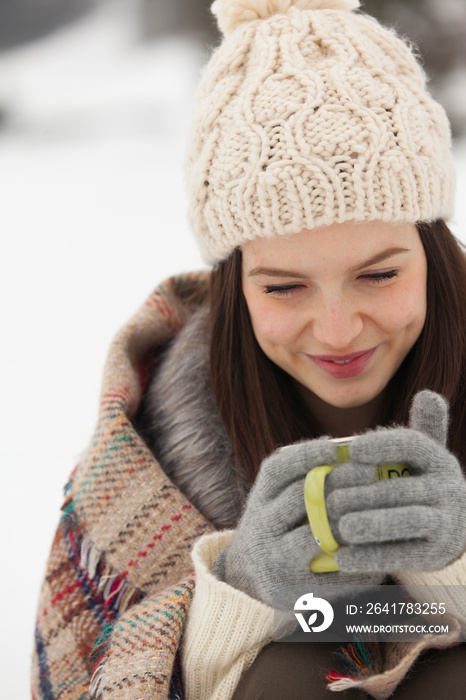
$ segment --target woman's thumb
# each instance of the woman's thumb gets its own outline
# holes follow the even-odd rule
[[[445,445],[448,437],[448,402],[439,394],[430,390],[423,390],[415,395],[411,406],[410,413],[409,427],[424,433],[435,440],[442,445]]]

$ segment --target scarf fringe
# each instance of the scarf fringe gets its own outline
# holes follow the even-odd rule
[[[122,573],[113,571],[112,567],[106,562],[104,556],[92,542],[89,538],[83,538],[81,548],[80,566],[97,585],[97,590],[102,593],[105,606],[109,606],[113,610],[119,615],[126,611],[126,609],[140,598],[141,592],[139,588],[129,582],[126,577],[127,572]]]
[[[93,650],[90,656],[89,660],[92,666],[89,688],[90,698],[97,700],[101,698],[103,693],[106,688],[106,664],[111,654],[110,643],[114,629],[115,623],[108,625],[104,630],[100,637],[95,641]]]
[[[347,690],[351,688],[361,688],[373,698],[377,700],[387,700],[393,692],[395,687],[402,678],[394,680],[392,679],[388,680],[384,678],[371,678],[369,675],[363,678],[347,677],[341,676],[337,673],[330,672],[327,676],[328,683],[327,687],[330,691],[339,692]]]
[[[360,687],[365,685],[369,677],[378,675],[383,672],[384,662],[381,646],[376,641],[366,642],[362,642],[359,638],[355,638],[355,641],[344,646],[340,646],[334,655],[337,664],[337,668],[328,672],[326,676],[327,684],[327,688],[332,691],[337,692],[343,691],[348,689]]]
[[[388,648],[382,649],[382,643],[361,643],[359,640],[339,649],[334,655],[341,670],[336,669],[329,671],[326,677],[328,689],[335,692],[343,691],[352,688],[360,688],[371,697],[377,700],[387,700],[421,653],[428,648],[448,648],[461,642],[461,629],[458,621],[448,614],[449,632],[436,638],[424,638],[417,642],[401,642],[389,644]],[[367,674],[367,663],[366,654],[370,655],[369,663],[372,668]]]
[[[346,677],[342,678],[328,684],[327,687],[330,691],[339,692],[354,688],[360,688],[368,694],[368,696],[373,698],[376,700],[388,700],[394,691],[397,682],[382,680],[384,679],[377,679],[377,681],[371,681],[369,688],[368,685],[368,678],[360,679]]]
[[[353,680],[358,681],[372,675],[378,674],[383,671],[384,661],[380,644],[374,641],[366,642],[362,642],[358,637],[354,641],[344,646],[340,646],[334,654],[337,663],[338,669],[329,672],[329,676],[334,680],[337,678],[349,678]],[[337,672],[339,668],[342,672]]]
[[[359,687],[364,684],[364,680],[358,680],[354,678],[346,677],[341,677],[337,674],[334,676],[338,679],[332,681],[327,684],[327,688],[332,691],[337,692],[346,690],[352,688]],[[332,679],[334,675],[331,671],[327,676],[327,680]]]
[[[104,658],[95,666],[92,672],[89,688],[90,693],[90,697],[97,700],[102,697],[103,692],[105,688],[105,669],[107,658]]]
[[[110,608],[117,618],[142,597],[142,592],[127,580],[127,572],[115,572],[105,560],[104,554],[98,549],[90,539],[86,537],[81,541],[80,566],[95,583],[104,600],[104,605]],[[101,698],[106,687],[106,664],[111,653],[110,646],[110,640],[114,628],[112,624],[107,626],[95,644],[90,660],[93,665],[89,687],[90,697],[97,700]]]

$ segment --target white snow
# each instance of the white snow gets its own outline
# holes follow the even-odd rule
[[[29,666],[38,594],[51,541],[58,520],[63,488],[80,452],[88,443],[95,425],[102,366],[113,335],[162,279],[178,272],[204,267],[187,223],[183,164],[193,93],[202,62],[202,49],[193,41],[170,38],[148,46],[137,46],[128,5],[123,3],[102,9],[72,28],[0,59],[0,104],[10,108],[8,128],[0,133],[0,214],[1,246],[0,305],[2,360],[0,368],[2,438],[0,508],[3,565],[0,580],[2,604],[1,697],[16,700],[29,697]]]
[[[187,223],[183,165],[194,88],[203,58],[201,49],[194,40],[168,38],[147,46],[137,45],[134,18],[127,1],[104,6],[89,17],[49,38],[0,57],[0,103],[10,108],[7,128],[0,132],[1,330],[2,359],[0,372],[2,437],[0,510],[2,541],[1,597],[2,601],[1,696],[13,700],[29,697],[29,664],[38,591],[53,533],[59,517],[63,485],[94,428],[102,367],[111,337],[144,300],[156,283],[174,273],[204,267]],[[466,144],[457,144],[456,153],[460,173],[459,192],[466,186]],[[455,229],[464,241],[466,215],[464,198],[459,198]]]

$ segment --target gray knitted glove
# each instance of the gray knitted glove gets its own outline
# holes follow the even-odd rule
[[[304,480],[307,472],[315,466],[335,463],[337,459],[336,446],[327,439],[305,441],[281,448],[264,460],[255,483],[249,495],[244,512],[239,522],[234,538],[218,557],[214,565],[213,572],[218,578],[253,597],[270,605],[275,605],[274,594],[289,587],[325,585],[331,587],[382,582],[383,575],[377,574],[373,575],[336,572],[313,574],[309,568],[312,558],[322,551],[314,541],[309,524],[303,524],[306,518],[304,499]]]
[[[409,428],[379,429],[356,437],[350,446],[351,461],[337,467],[327,478],[326,502],[330,525],[335,538],[343,544],[336,554],[336,561],[342,571],[369,571],[392,572],[412,570],[435,570],[443,567],[462,554],[466,547],[466,482],[457,459],[445,447],[448,425],[448,407],[444,399],[434,392],[424,391],[417,394],[412,405]],[[399,462],[408,464],[412,477],[374,482],[374,465],[385,462]]]

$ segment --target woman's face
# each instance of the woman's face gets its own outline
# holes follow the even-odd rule
[[[362,406],[379,396],[398,369],[420,334],[425,320],[427,263],[420,237],[414,224],[390,224],[377,221],[360,223],[350,222],[301,231],[297,234],[250,241],[243,246],[242,284],[256,339],[266,355],[310,392],[332,406],[342,408]]]

